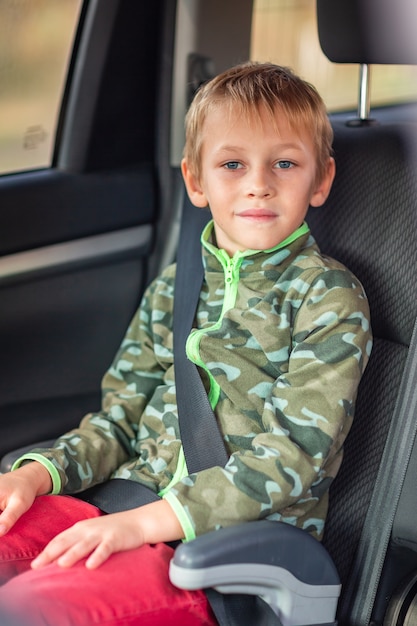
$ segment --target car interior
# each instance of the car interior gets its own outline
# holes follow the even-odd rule
[[[0,178],[0,339],[3,357],[0,363],[0,439],[1,471],[7,471],[21,450],[51,440],[77,424],[84,414],[100,406],[100,382],[149,281],[176,258],[176,247],[187,244],[190,226],[197,234],[206,218],[188,203],[179,171],[185,109],[196,88],[215,73],[249,57],[252,0],[165,0],[139,3],[126,0],[90,0],[83,4],[59,120],[52,167]],[[358,110],[331,114],[337,175],[330,195],[323,207],[310,209],[306,219],[323,252],[345,263],[362,281],[370,302],[375,347],[359,389],[354,423],[346,443],[344,463],[330,490],[330,507],[323,544],[289,525],[260,521],[214,532],[178,547],[171,566],[171,580],[180,587],[214,589],[227,600],[224,614],[216,614],[220,624],[272,624],[294,626],[417,626],[417,550],[415,474],[417,470],[417,344],[415,271],[417,259],[417,102],[375,108],[370,100],[369,79],[373,66],[381,64],[417,64],[415,29],[417,10],[412,0],[316,0],[319,45],[331,62],[358,64]]]

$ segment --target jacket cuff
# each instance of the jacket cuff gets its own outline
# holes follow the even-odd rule
[[[51,477],[52,483],[52,489],[49,495],[57,495],[61,493],[61,479],[58,471],[54,465],[47,459],[43,455],[36,453],[28,453],[23,455],[16,460],[12,466],[11,471],[18,469],[25,461],[36,461],[42,464],[46,468],[49,473]]]
[[[174,494],[169,490],[163,497],[170,505],[178,519],[184,533],[184,541],[190,541],[196,538],[196,536],[193,524],[186,512],[185,509]]]

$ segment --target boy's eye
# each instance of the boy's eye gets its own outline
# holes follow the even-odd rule
[[[234,170],[236,170],[242,167],[242,164],[239,162],[235,161],[231,161],[224,164],[225,169]]]
[[[290,169],[294,165],[291,161],[287,160],[281,160],[276,163],[275,167],[279,169]]]

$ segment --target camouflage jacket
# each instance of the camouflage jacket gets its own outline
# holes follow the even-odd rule
[[[145,483],[168,501],[179,518],[187,539],[217,528],[262,518],[284,521],[298,526],[321,538],[326,514],[328,488],[341,463],[343,443],[352,422],[357,388],[371,349],[371,339],[368,304],[360,283],[348,270],[335,261],[321,255],[305,224],[273,250],[237,252],[232,259],[213,244],[211,222],[202,234],[205,277],[197,311],[197,328],[192,330],[187,343],[187,355],[199,366],[231,458],[225,467],[214,467],[189,476],[180,439],[176,404],[172,326],[175,265],[170,266],[149,286],[111,367],[103,379],[103,410],[86,416],[79,427],[60,438],[52,450],[36,450],[17,461],[17,467],[25,458],[41,461],[51,472],[55,493],[74,493],[115,476]]]

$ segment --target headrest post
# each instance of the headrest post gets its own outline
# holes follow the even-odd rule
[[[360,80],[359,87],[358,110],[358,116],[359,120],[368,120],[370,117],[370,66],[367,64],[360,64]]]
[[[375,120],[370,118],[370,64],[360,64],[360,77],[359,86],[357,118],[349,119],[346,123],[347,126],[357,127],[370,126],[376,125],[378,122]]]

